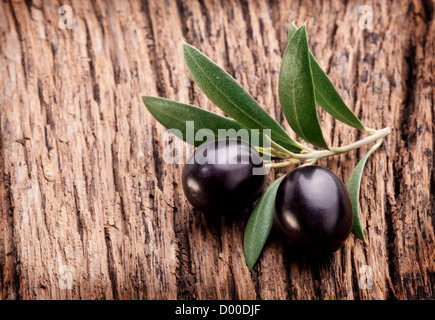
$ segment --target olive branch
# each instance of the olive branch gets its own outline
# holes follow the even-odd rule
[[[262,145],[254,146],[260,153],[272,157],[273,161],[265,165],[269,168],[278,168],[296,165],[303,166],[313,165],[321,159],[339,155],[372,143],[373,147],[359,162],[352,173],[347,184],[354,214],[352,231],[355,236],[365,242],[365,232],[359,215],[359,196],[362,173],[368,158],[391,132],[389,127],[378,130],[367,128],[346,104],[309,49],[305,24],[299,28],[293,23],[288,30],[288,42],[283,57],[279,75],[279,86],[278,90],[279,100],[285,117],[293,131],[301,138],[318,149],[301,144],[290,137],[282,126],[265,111],[258,103],[233,77],[193,46],[183,42],[184,58],[190,73],[195,82],[214,104],[227,114],[229,118],[202,109],[198,107],[159,97],[142,96],[143,102],[152,115],[165,127],[180,130],[182,139],[186,140],[186,121],[194,121],[202,128],[210,129],[218,139],[218,129],[258,129],[261,133],[268,128],[272,134],[265,137],[270,146],[266,148]],[[274,202],[281,177],[270,184],[257,203],[247,224],[244,241],[244,250],[247,266],[252,269],[261,253],[274,221]],[[333,147],[327,145],[318,119],[316,103],[336,119],[369,135],[365,138],[345,146]]]

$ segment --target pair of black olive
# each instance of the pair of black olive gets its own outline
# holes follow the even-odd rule
[[[298,248],[316,252],[333,252],[340,248],[350,233],[353,220],[351,203],[345,186],[333,173],[326,169],[316,166],[305,166],[296,169],[289,173],[281,182],[277,192],[275,203],[275,220],[291,245]],[[262,159],[257,151],[248,144],[240,140],[222,139],[201,145],[187,162],[182,172],[182,184],[186,198],[194,207],[204,212],[220,213],[234,211],[245,208],[251,204],[262,194],[266,181],[266,176]]]

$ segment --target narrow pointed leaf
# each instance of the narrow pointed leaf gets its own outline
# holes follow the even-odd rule
[[[236,131],[243,129],[250,134],[251,133],[248,129],[232,119],[228,118],[195,106],[178,102],[164,98],[147,96],[143,96],[142,98],[145,105],[152,115],[164,126],[169,129],[177,129],[181,131],[182,135],[180,138],[186,141],[188,129],[195,135],[201,129],[207,129],[211,130],[211,136],[215,139],[220,138],[218,129],[233,129]],[[250,143],[251,138],[245,138],[240,134],[240,139]],[[205,141],[194,141],[194,145],[198,146]],[[262,139],[261,134],[259,138],[260,146]]]
[[[293,22],[290,27],[288,31],[288,41],[289,43],[291,39],[298,29],[298,27],[293,23],[295,22]]]
[[[315,98],[315,94],[312,73],[310,63],[310,52],[309,52],[305,26],[301,26],[293,35],[286,48],[283,58],[279,78],[279,98],[286,118],[293,130],[302,138],[306,141],[316,146],[327,149],[329,149],[324,139],[318,119]]]
[[[361,130],[365,130],[365,127],[361,121],[345,103],[329,78],[323,70],[310,50],[310,59],[312,75],[315,89],[315,98],[317,103],[328,113],[338,120],[346,124]],[[298,29],[293,22],[288,32],[288,40],[289,42]]]
[[[360,239],[364,242],[366,242],[365,237],[365,232],[361,222],[360,216],[359,203],[360,193],[360,189],[362,174],[366,164],[369,157],[379,146],[382,142],[379,142],[371,148],[363,157],[358,163],[354,169],[348,181],[348,187],[350,199],[352,204],[353,216],[353,221],[352,232],[356,237]]]
[[[310,54],[312,73],[314,81],[316,100],[321,107],[335,118],[344,123],[360,130],[366,130],[360,119],[350,110],[341,97],[330,80],[320,66],[313,55]]]
[[[278,188],[284,176],[283,176],[270,184],[258,202],[251,215],[247,224],[244,236],[244,251],[245,261],[249,269],[252,269],[261,254],[263,247],[268,237],[274,221],[275,203],[275,199]]]
[[[252,129],[261,129],[260,133],[265,129],[271,129],[272,139],[289,150],[297,153],[301,150],[294,141],[288,135],[278,122],[271,117],[258,103],[235,79],[196,48],[184,42],[184,55],[185,61],[195,82],[213,103],[231,117],[246,127]]]

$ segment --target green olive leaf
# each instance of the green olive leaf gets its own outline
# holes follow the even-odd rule
[[[259,257],[266,241],[268,237],[274,221],[275,203],[276,194],[279,186],[284,176],[279,178],[270,184],[256,205],[248,221],[244,236],[244,254],[246,264],[251,271]]]
[[[183,140],[198,146],[205,141],[196,141],[195,137],[197,132],[201,129],[209,129],[202,132],[206,134],[202,138],[206,139],[208,132],[213,139],[224,138],[228,136],[220,136],[219,129],[233,129],[237,132],[242,129],[245,134],[238,135],[240,139],[257,146],[255,139],[251,139],[251,131],[234,120],[192,105],[182,103],[159,97],[143,96],[142,98],[145,105],[151,114],[164,126],[169,129],[176,129],[181,131],[182,136],[178,136]],[[258,146],[262,146],[262,135],[258,136]],[[189,139],[188,134],[189,129],[194,136]]]
[[[309,54],[310,57],[311,69],[314,85],[316,102],[328,113],[338,120],[346,124],[361,130],[365,130],[365,127],[361,121],[348,106],[347,106],[329,78],[323,70],[312,53],[311,50]],[[298,29],[293,22],[288,32],[288,40],[289,42]]]
[[[366,164],[369,157],[380,145],[383,141],[380,141],[373,146],[363,157],[358,163],[354,169],[348,180],[348,186],[349,194],[352,205],[353,215],[353,219],[352,232],[356,237],[360,239],[366,244],[365,232],[361,222],[359,206],[360,190],[361,182],[362,178],[362,174]]]
[[[270,129],[273,140],[292,152],[299,152],[300,150],[296,142],[292,139],[288,135],[278,122],[271,117],[245,89],[232,77],[225,71],[196,48],[184,42],[184,58],[190,73],[195,82],[213,103],[231,117],[246,127],[252,129],[259,129],[261,134],[266,129]]]
[[[288,41],[289,43],[291,39],[298,29],[299,29],[294,23],[293,21],[288,31]]]
[[[279,98],[286,118],[293,130],[302,138],[306,141],[314,145],[325,149],[329,149],[324,139],[318,119],[315,98],[315,93],[311,68],[310,51],[309,51],[305,25],[295,31],[288,44],[284,54],[279,76]]]
[[[312,73],[314,81],[316,101],[324,110],[338,120],[348,125],[364,131],[366,128],[358,117],[350,110],[341,97],[330,80],[320,66],[315,58],[311,53],[310,57],[311,61]]]

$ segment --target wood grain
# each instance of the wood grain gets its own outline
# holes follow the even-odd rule
[[[435,110],[434,106],[435,32],[433,0],[395,1],[330,1],[325,2],[205,0],[179,1],[72,1],[73,28],[63,30],[58,27],[60,1],[0,1],[0,208],[0,299],[435,299],[435,178],[433,162]],[[298,25],[307,20],[310,47],[346,101],[368,126],[373,128],[392,127],[392,134],[370,160],[363,177],[361,199],[362,221],[367,230],[368,246],[350,236],[343,248],[333,255],[312,257],[298,255],[289,248],[278,230],[274,229],[259,262],[251,273],[244,264],[242,242],[249,211],[237,217],[209,218],[191,208],[183,196],[179,178],[182,166],[163,163],[162,152],[170,141],[180,148],[186,147],[182,141],[165,138],[165,129],[152,118],[141,102],[141,94],[156,95],[198,105],[209,110],[217,110],[192,82],[183,60],[182,39],[195,45],[232,74],[275,118],[286,126],[277,98],[278,74],[288,27],[294,19]],[[336,146],[353,142],[363,136],[320,111],[320,120],[328,143]],[[346,180],[365,149],[320,163]],[[364,4],[373,7],[373,30],[359,28],[359,7]],[[373,289],[360,288],[361,266],[370,266],[373,273]]]

